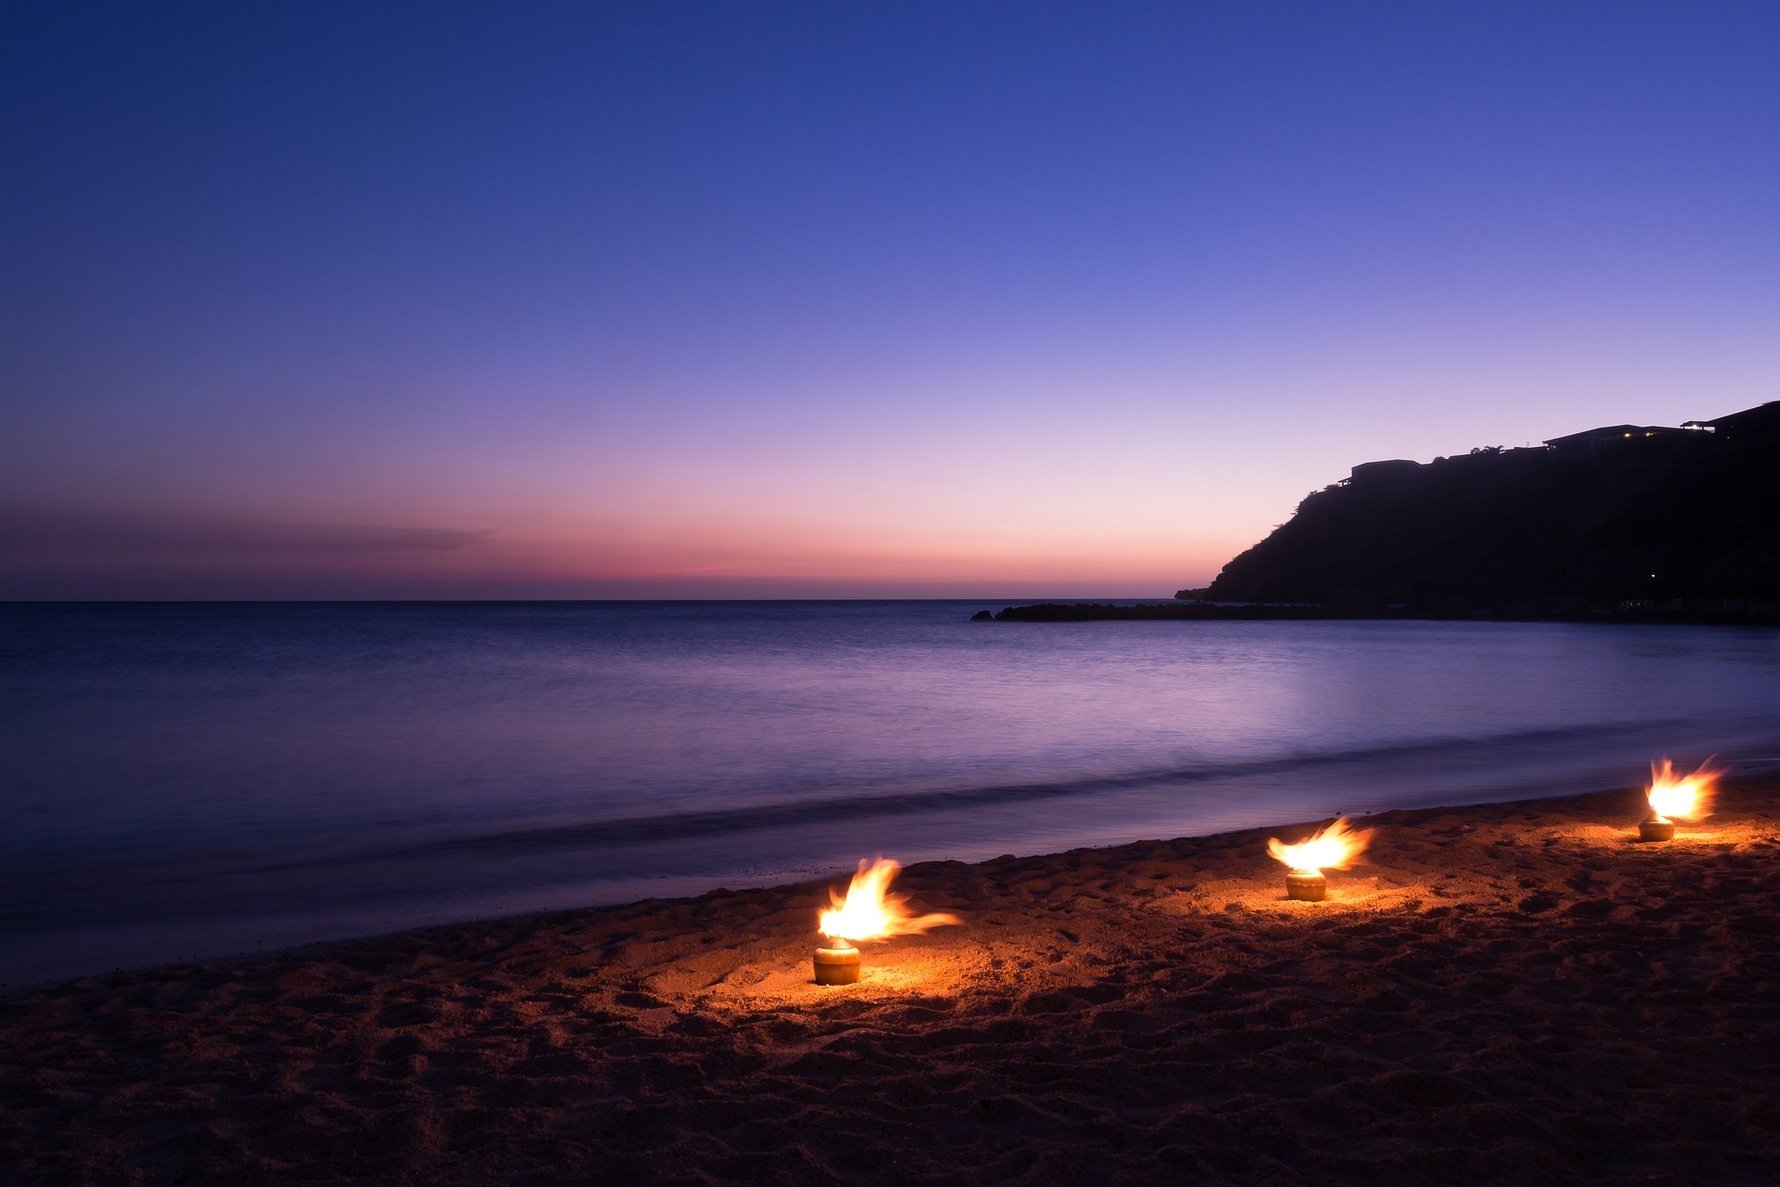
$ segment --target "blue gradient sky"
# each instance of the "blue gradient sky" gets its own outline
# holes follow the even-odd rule
[[[1146,596],[1197,585],[1356,462],[1517,445],[1602,424],[1710,418],[1780,396],[1780,7],[1771,3],[636,3],[619,4],[11,4],[4,11],[0,273],[0,597]]]

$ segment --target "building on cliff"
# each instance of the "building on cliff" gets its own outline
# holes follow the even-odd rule
[[[1771,401],[1756,407],[1710,420],[1684,422],[1683,428],[1695,431],[1705,430],[1722,439],[1743,439],[1780,436],[1780,401]]]
[[[1560,453],[1580,453],[1621,446],[1625,443],[1672,439],[1689,435],[1691,431],[1685,428],[1662,426],[1638,426],[1629,424],[1598,428],[1545,440],[1544,444],[1548,450]]]

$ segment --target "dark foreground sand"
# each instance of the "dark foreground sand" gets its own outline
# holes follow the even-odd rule
[[[1715,818],[1665,846],[1632,843],[1639,793],[1382,815],[1367,863],[1331,878],[1331,902],[1290,904],[1259,832],[907,870],[898,884],[918,909],[958,912],[966,924],[868,949],[866,981],[855,988],[816,988],[808,969],[821,886],[779,888],[439,929],[220,966],[185,966],[93,979],[0,1003],[0,1179],[37,1183],[959,1183],[1772,1184],[1780,1180],[1780,782],[1730,786]]]

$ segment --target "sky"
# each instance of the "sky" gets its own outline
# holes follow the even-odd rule
[[[1707,419],[1780,397],[1780,6],[1762,2],[1079,2],[664,0],[588,3],[120,3],[13,0],[0,20],[0,599],[323,598],[1158,597],[1199,585],[1357,463],[1521,445],[1601,425]]]

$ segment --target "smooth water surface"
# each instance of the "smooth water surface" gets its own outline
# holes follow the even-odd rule
[[[0,982],[13,983],[455,919],[843,873],[861,856],[977,859],[1417,806],[1633,786],[1658,755],[1758,770],[1780,754],[1780,630],[1423,622],[973,624],[970,613],[1007,602],[0,605],[4,827],[0,843]]]

